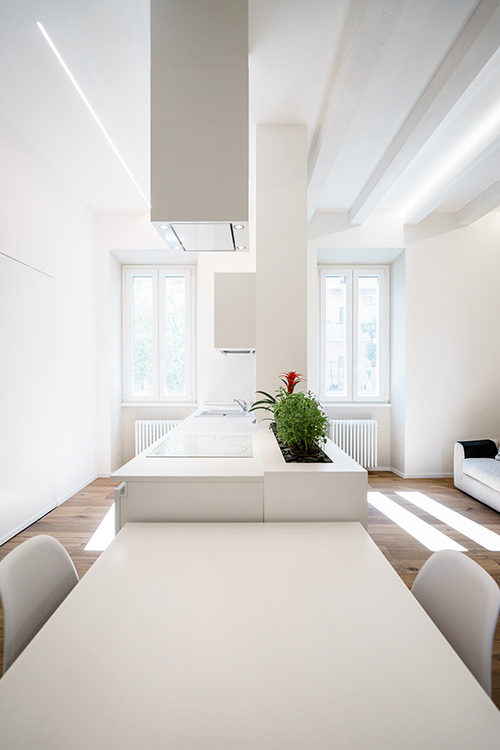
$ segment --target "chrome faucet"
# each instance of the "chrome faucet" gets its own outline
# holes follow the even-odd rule
[[[247,412],[248,410],[248,405],[246,401],[244,400],[237,399],[235,398],[234,400],[241,408],[243,412]]]

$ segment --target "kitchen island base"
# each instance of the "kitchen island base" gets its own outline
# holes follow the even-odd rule
[[[117,532],[128,522],[163,522],[167,520],[173,522],[263,522],[263,488],[262,481],[214,481],[210,478],[182,481],[176,481],[170,478],[163,481],[130,480],[121,484],[115,491],[115,523]]]
[[[254,424],[249,416],[230,420],[220,417],[197,419],[195,414],[184,421],[163,438],[115,472],[113,478],[122,482],[115,492],[115,515],[117,533],[127,522],[266,522],[289,521],[359,521],[366,529],[368,472],[328,439],[323,449],[333,463],[286,463],[274,435],[266,423]],[[236,442],[243,437],[252,442],[247,457],[232,456],[171,456],[151,457],[163,440],[172,440],[172,434],[178,431],[193,438],[195,433],[201,436],[233,434]]]

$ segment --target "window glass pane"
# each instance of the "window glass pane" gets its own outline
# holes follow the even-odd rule
[[[378,275],[365,275],[358,277],[358,323],[357,342],[358,346],[357,387],[358,396],[370,396],[374,397],[379,395],[379,339],[380,317],[379,313],[380,307],[380,279]]]
[[[132,302],[133,308],[132,315],[133,319],[132,324],[133,395],[153,395],[154,382],[153,373],[154,362],[153,339],[153,276],[134,276],[132,283]]]
[[[346,375],[345,371],[346,351],[346,322],[347,280],[345,275],[328,276],[324,279],[326,283],[325,294],[325,385],[326,395],[346,395]]]
[[[186,297],[185,288],[186,280],[184,276],[167,276],[165,280],[165,336],[164,340],[165,354],[165,390],[168,395],[181,395],[186,393],[186,332],[185,328],[186,314]]]

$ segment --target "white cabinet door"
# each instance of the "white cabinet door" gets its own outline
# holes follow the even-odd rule
[[[214,273],[214,332],[214,345],[216,349],[253,349],[255,345],[255,273]]]
[[[0,544],[8,539],[55,507],[54,410],[54,333],[53,278],[0,253]]]

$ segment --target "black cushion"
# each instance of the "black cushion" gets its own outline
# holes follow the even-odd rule
[[[463,446],[465,458],[495,458],[498,452],[497,444],[492,440],[475,440],[471,441],[457,441]]]

